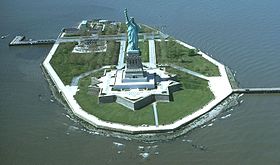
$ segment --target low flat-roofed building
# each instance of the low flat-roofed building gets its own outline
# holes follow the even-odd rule
[[[79,24],[78,29],[82,30],[86,30],[86,29],[88,26],[88,21],[86,20],[84,20]]]

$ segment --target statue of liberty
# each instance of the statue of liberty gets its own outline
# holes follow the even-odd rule
[[[140,27],[134,22],[134,18],[132,17],[131,16],[129,20],[127,13],[127,9],[125,9],[124,14],[125,12],[126,23],[128,27],[127,29],[128,35],[128,45],[127,50],[139,50],[138,45],[138,34]]]

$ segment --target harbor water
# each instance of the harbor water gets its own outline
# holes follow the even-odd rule
[[[175,0],[177,1],[147,0],[138,1],[134,0],[107,1],[93,0],[75,1],[77,0],[44,1],[28,0],[24,1],[16,0],[12,1],[2,0],[0,4],[0,36],[7,36],[0,40],[0,164],[97,164],[261,164],[280,164],[280,133],[279,129],[280,121],[280,94],[270,94],[244,95],[239,98],[239,105],[221,112],[218,116],[201,126],[179,137],[172,140],[149,143],[141,141],[125,139],[104,135],[86,128],[80,122],[73,119],[67,110],[53,98],[47,82],[41,71],[40,65],[52,46],[47,45],[25,46],[8,47],[9,42],[17,35],[24,35],[33,39],[56,38],[62,28],[76,26],[84,19],[101,18],[119,21],[124,21],[124,8],[128,8],[129,14],[135,17],[135,21],[153,26],[174,37],[198,48],[207,53],[233,70],[241,87],[252,87],[256,88],[267,87],[280,87],[280,53],[279,49],[280,41],[280,13],[279,9],[280,1],[275,0],[265,1],[260,0],[234,1],[221,1],[217,0],[205,1]]]

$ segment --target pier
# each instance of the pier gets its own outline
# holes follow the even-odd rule
[[[16,36],[9,44],[9,46],[31,45],[40,45],[53,44],[57,41],[61,43],[70,42],[78,42],[88,40],[106,40],[104,41],[112,40],[116,40],[121,41],[126,40],[126,37],[128,37],[124,34],[120,34],[116,35],[103,35],[85,36],[66,37],[58,37],[58,39],[50,39],[32,40],[25,40],[25,36]],[[144,38],[142,39],[160,39],[161,36],[158,34],[154,34],[152,35],[144,33],[140,33],[139,36],[142,37]]]
[[[280,93],[280,88],[239,88],[237,89],[233,89],[233,93],[242,93],[255,94],[259,94],[274,93]]]
[[[231,70],[227,67],[225,67],[230,84],[232,88],[232,92],[234,93],[255,94],[262,94],[279,93],[280,95],[280,87],[271,87],[264,88],[266,87],[254,88],[249,87],[245,88],[240,88],[239,85],[238,81],[236,80],[234,75]]]
[[[24,40],[25,38],[25,36],[16,36],[9,44],[9,46],[25,45],[38,45],[49,44],[53,44],[57,41],[55,39],[51,39],[37,40]]]

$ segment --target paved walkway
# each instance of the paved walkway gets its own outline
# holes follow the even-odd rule
[[[173,68],[181,71],[192,75],[198,77],[202,79],[209,80],[209,77],[205,76],[201,74],[190,70],[180,66],[178,66],[174,64],[170,64],[169,66],[171,66]]]
[[[108,68],[110,68],[110,66],[104,66],[101,68],[97,69],[83,73],[78,76],[74,77],[71,82],[71,86],[78,86],[78,84],[79,80],[91,74],[102,70]]]
[[[60,43],[69,42],[78,42],[88,40],[115,40],[126,41],[127,37],[127,36],[124,32],[123,34],[111,35],[100,35],[86,36],[82,36],[66,37],[59,37],[56,41]],[[149,34],[145,33],[139,33],[139,36],[145,36],[146,39],[153,39],[155,38],[160,39],[161,35],[158,34],[154,35]]]
[[[153,110],[154,114],[155,124],[158,128],[159,125],[158,120],[157,108],[157,104],[155,101],[153,104],[152,102]]]
[[[156,68],[156,60],[155,45],[155,41],[153,40],[149,40],[149,62],[150,68]]]
[[[81,36],[69,37],[65,37],[59,38],[58,37],[57,42],[61,43],[68,42],[78,42],[88,40],[126,40],[126,36],[121,34],[122,35],[102,35],[86,36]]]
[[[124,59],[125,55],[126,41],[124,40],[125,41],[121,41],[120,44],[120,49],[118,63],[117,69],[120,69],[124,67]]]

